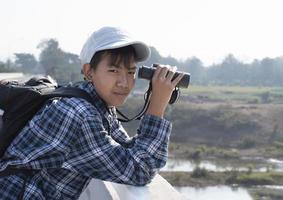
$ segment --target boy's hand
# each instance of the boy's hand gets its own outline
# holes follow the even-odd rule
[[[166,107],[167,106],[170,99],[172,93],[174,89],[178,83],[182,78],[185,74],[180,74],[173,80],[172,80],[177,69],[174,65],[174,67],[166,65],[158,65],[157,69],[156,69],[152,79],[152,94],[151,94],[149,107],[147,111],[147,114],[151,114],[156,116],[163,117]]]

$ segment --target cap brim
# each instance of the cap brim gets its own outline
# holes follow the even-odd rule
[[[110,49],[114,49],[129,46],[133,46],[136,52],[136,58],[138,62],[141,62],[146,60],[150,57],[151,51],[150,53],[150,49],[145,43],[138,41],[130,41],[132,42],[126,41],[118,41],[120,42],[113,43],[110,45],[109,46],[107,45],[103,47],[97,49],[97,51],[105,50]]]

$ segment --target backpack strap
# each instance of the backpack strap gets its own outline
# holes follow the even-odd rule
[[[73,87],[60,87],[50,92],[48,92],[42,95],[47,99],[45,100],[57,97],[73,97],[82,98],[89,102],[93,105],[95,105],[92,98],[87,92],[82,89]]]

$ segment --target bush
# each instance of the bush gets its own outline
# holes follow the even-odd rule
[[[250,137],[245,137],[241,139],[238,145],[239,148],[245,149],[252,148],[256,146],[256,142],[254,138]]]
[[[244,185],[267,185],[272,184],[275,182],[269,174],[260,174],[254,173],[252,174],[243,174],[237,177],[235,181],[236,181],[236,183]]]
[[[200,160],[202,157],[205,152],[206,154],[207,148],[204,146],[199,146],[194,150],[195,151],[191,153],[189,157],[194,160]]]
[[[191,175],[192,178],[204,178],[209,176],[209,175],[208,171],[204,168],[196,167],[193,171]]]
[[[270,92],[265,92],[260,95],[262,103],[271,103],[272,102],[272,98],[271,97]]]
[[[225,172],[230,174],[229,175],[225,182],[227,183],[225,184],[234,184],[235,183],[237,178],[239,174],[239,171],[236,169],[233,169],[233,170]]]

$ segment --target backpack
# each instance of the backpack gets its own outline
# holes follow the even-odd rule
[[[15,81],[7,82],[0,81],[0,109],[4,111],[0,121],[0,142],[0,158],[3,156],[6,150],[13,140],[19,133],[21,130],[43,105],[47,100],[52,98],[59,97],[77,97],[82,98],[93,104],[92,99],[87,92],[81,89],[73,87],[59,87],[56,82],[49,76],[38,76],[30,79],[24,83],[20,83]]]

